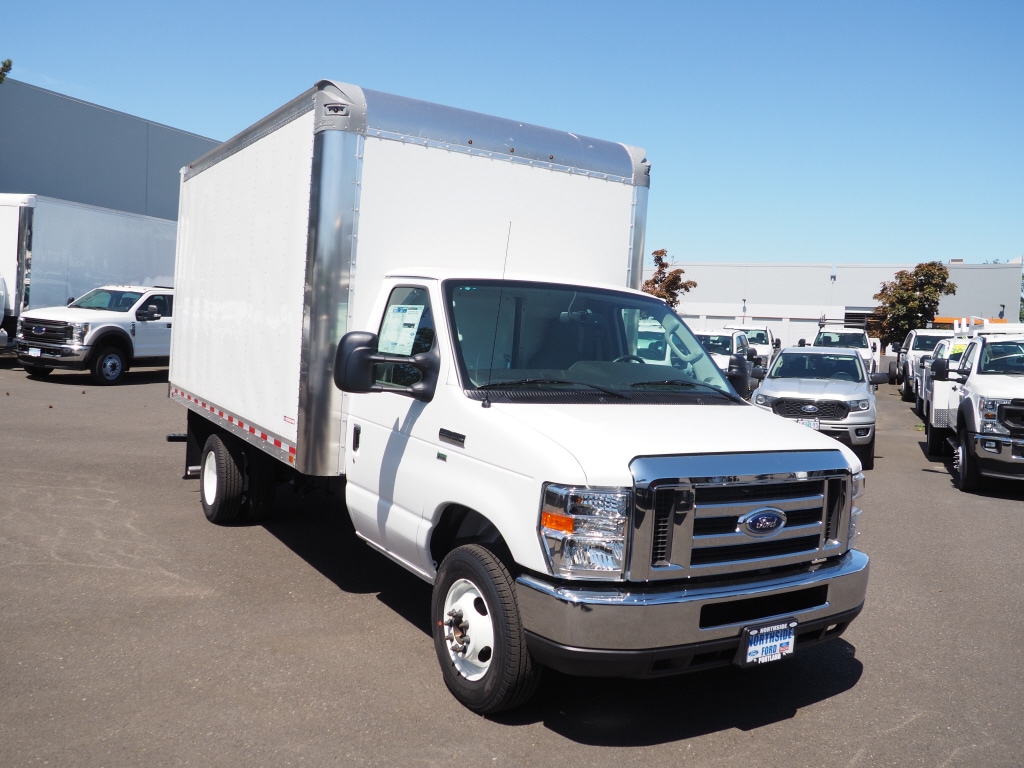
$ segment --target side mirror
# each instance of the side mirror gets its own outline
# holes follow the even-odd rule
[[[900,351],[900,346],[898,342],[893,342],[890,347],[890,351],[898,354]]]
[[[747,361],[742,354],[738,353],[730,356],[726,378],[737,392],[744,398],[749,391],[749,385],[747,365]]]
[[[759,381],[763,381],[767,374],[766,367],[758,366],[753,369],[751,376],[755,379]]]
[[[75,297],[68,297],[66,301],[66,306],[70,306],[75,300]]]
[[[158,320],[162,317],[156,305],[149,305],[136,311],[136,319],[140,321],[145,321]]]
[[[343,335],[336,352],[333,377],[336,387],[348,393],[390,392],[405,395],[424,402],[431,400],[435,391],[440,369],[440,357],[435,343],[429,351],[410,356],[378,354],[378,335],[368,332],[354,331]],[[374,365],[384,363],[411,365],[421,373],[421,379],[408,387],[387,386],[377,382],[374,375]]]
[[[933,378],[938,381],[949,381],[949,363],[948,359],[939,359],[933,361],[931,367]]]
[[[872,342],[871,347],[872,352],[873,352],[877,351],[878,347],[876,342]]]
[[[760,355],[755,347],[749,347],[745,358],[750,361],[754,361],[758,359]]]
[[[781,348],[782,344],[781,343],[781,339],[777,338],[776,338],[773,343],[773,348],[777,350]]]

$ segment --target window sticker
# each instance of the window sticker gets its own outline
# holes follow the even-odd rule
[[[416,336],[425,308],[421,305],[395,305],[389,307],[382,323],[378,348],[379,352],[384,354],[405,355],[411,355]]]

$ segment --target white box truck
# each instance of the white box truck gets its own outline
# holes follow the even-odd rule
[[[25,310],[66,305],[70,299],[81,297],[88,291],[104,284],[168,285],[173,281],[176,225],[173,221],[31,194],[0,194],[0,305],[3,317],[0,326],[0,350],[13,349],[18,319]]]
[[[854,547],[863,477],[858,459],[845,446],[745,403],[679,318],[661,300],[628,287],[639,285],[650,170],[642,149],[395,96],[339,82],[323,81],[182,171],[169,396],[187,407],[186,475],[198,475],[203,511],[215,524],[265,517],[275,483],[284,479],[338,485],[358,537],[433,585],[431,627],[444,682],[462,704],[489,714],[519,705],[531,695],[545,667],[574,674],[648,677],[734,664],[745,666],[777,661],[842,633],[863,607],[869,559]],[[671,354],[646,357],[654,328]]]

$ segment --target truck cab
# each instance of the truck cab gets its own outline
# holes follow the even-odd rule
[[[174,290],[166,286],[105,285],[91,290],[79,298],[70,300],[66,307],[48,307],[25,311],[19,319],[16,339],[18,359],[31,377],[41,378],[48,375],[55,369],[89,370],[96,383],[106,385],[119,383],[132,365],[142,363],[165,364],[169,358],[174,300]]]
[[[932,375],[937,382],[950,381],[958,402],[956,415],[954,464],[957,486],[963,491],[974,491],[985,485],[987,478],[1024,480],[1024,335],[1002,335],[980,336],[970,339],[955,369],[947,359],[933,360]]]

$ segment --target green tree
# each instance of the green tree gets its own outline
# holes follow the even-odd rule
[[[0,83],[3,83],[6,78],[7,74],[11,71],[12,65],[12,59],[7,59],[0,63]]]
[[[881,331],[882,344],[887,346],[894,342],[901,342],[910,330],[924,327],[933,320],[938,309],[942,296],[956,294],[956,284],[949,282],[949,270],[939,262],[919,263],[912,272],[902,270],[896,273],[892,281],[883,282],[879,292],[872,297],[881,304],[875,311]]]
[[[673,307],[677,306],[680,294],[685,294],[698,285],[694,280],[683,280],[684,269],[678,268],[668,272],[668,255],[666,249],[660,249],[652,252],[656,268],[652,277],[644,282],[641,288],[643,291],[662,299],[668,306]]]

